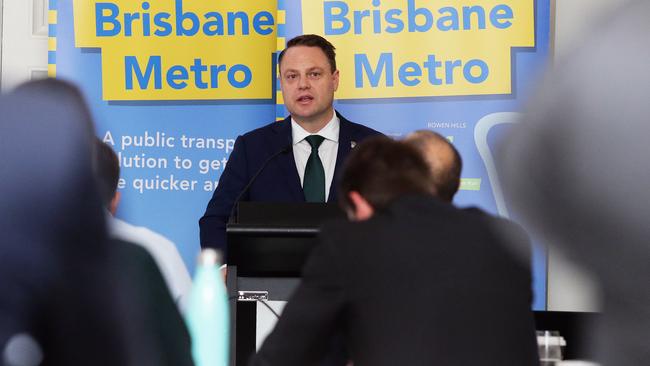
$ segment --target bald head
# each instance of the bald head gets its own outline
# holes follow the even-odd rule
[[[444,201],[451,202],[460,185],[460,176],[462,168],[462,160],[458,152],[452,144],[444,137],[430,130],[420,130],[410,134],[406,137],[405,142],[417,148],[423,155],[430,168],[433,178],[438,197]]]

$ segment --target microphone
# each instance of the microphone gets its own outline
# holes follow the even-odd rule
[[[280,155],[288,153],[292,150],[292,143],[289,143],[280,150],[276,152],[270,156],[265,160],[261,166],[244,187],[234,202],[231,210],[228,223],[233,223],[234,216],[235,210],[244,194],[247,193],[250,188],[257,178],[270,162]]]

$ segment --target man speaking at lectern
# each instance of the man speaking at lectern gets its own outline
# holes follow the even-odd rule
[[[337,198],[336,182],[341,170],[341,165],[353,147],[366,137],[381,134],[374,130],[347,120],[333,109],[333,98],[339,82],[339,72],[336,66],[334,46],[325,39],[317,35],[303,35],[291,39],[279,56],[280,81],[285,105],[291,115],[284,120],[273,123],[239,136],[204,215],[199,222],[202,247],[211,247],[226,250],[225,227],[236,201],[293,202],[335,202]]]

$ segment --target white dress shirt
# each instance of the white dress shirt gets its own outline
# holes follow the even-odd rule
[[[325,201],[328,200],[330,188],[332,183],[337,158],[338,150],[340,123],[339,119],[334,112],[333,118],[319,131],[314,133],[325,138],[319,147],[318,152],[324,169],[325,177]],[[292,126],[292,137],[294,161],[300,178],[301,186],[303,185],[306,165],[311,152],[311,145],[304,139],[308,136],[313,134],[305,130],[292,118],[291,124]]]
[[[187,269],[177,249],[175,244],[165,237],[147,228],[132,225],[114,217],[108,213],[109,236],[119,239],[141,246],[148,251],[158,266],[163,276],[171,294],[180,311],[183,312],[187,304],[192,284],[191,278]]]

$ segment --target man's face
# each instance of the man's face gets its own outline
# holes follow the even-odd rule
[[[338,87],[339,75],[338,69],[333,74],[325,53],[318,47],[295,46],[286,50],[280,66],[281,88],[285,105],[294,119],[301,124],[318,124],[327,122],[333,116],[333,96]]]

